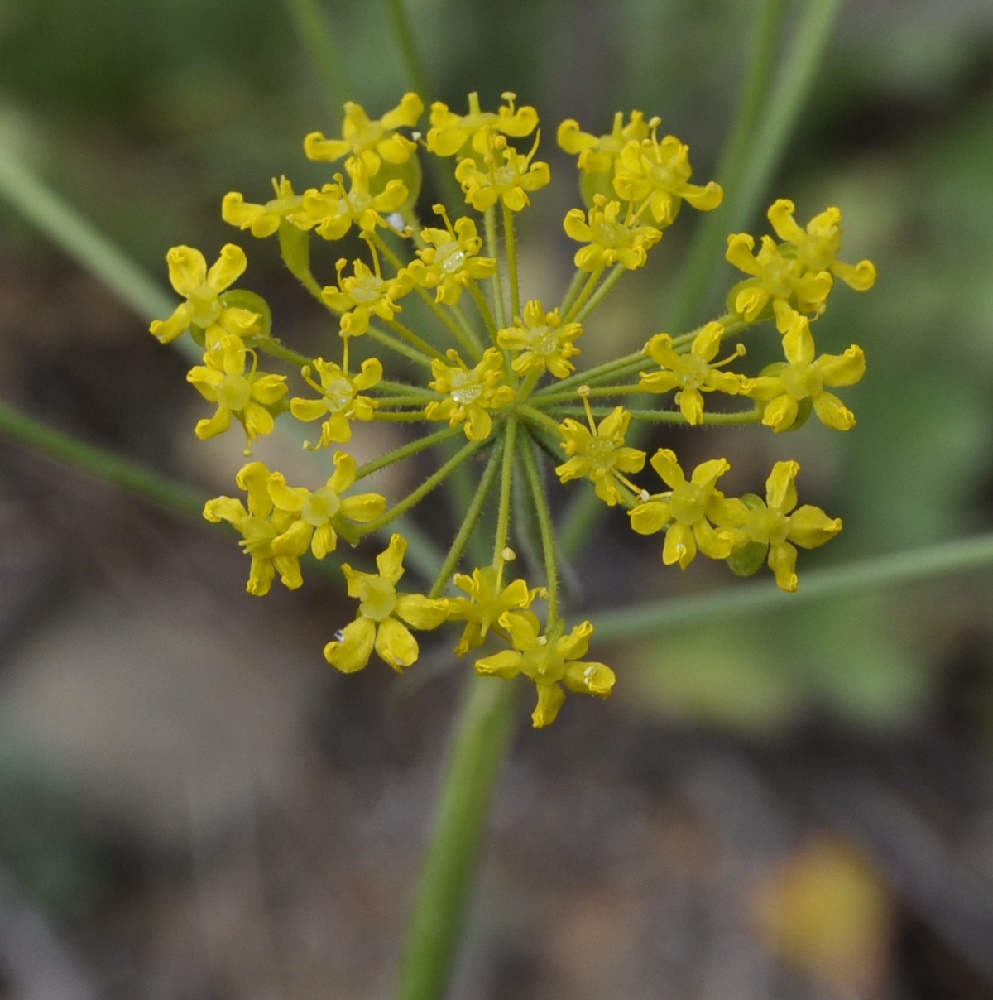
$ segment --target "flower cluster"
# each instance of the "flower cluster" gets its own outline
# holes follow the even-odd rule
[[[170,281],[182,300],[170,318],[152,323],[151,333],[166,343],[188,332],[205,354],[188,379],[216,410],[193,428],[204,439],[242,425],[248,454],[280,422],[321,423],[305,446],[315,452],[335,445],[332,476],[315,489],[294,485],[259,461],[249,461],[235,477],[245,500],[224,496],[208,501],[204,516],[233,526],[251,560],[248,592],[265,595],[277,577],[291,590],[303,584],[301,559],[321,559],[376,532],[382,538],[374,572],[339,566],[356,613],[324,647],[327,662],[343,672],[362,670],[374,653],[399,672],[416,663],[421,651],[415,633],[461,624],[455,654],[469,658],[480,676],[527,677],[536,687],[535,727],[553,722],[568,692],[606,697],[616,682],[611,667],[587,657],[594,624],[567,624],[551,510],[541,467],[548,459],[559,482],[585,481],[604,505],[623,508],[636,534],[662,534],[662,563],[686,568],[699,556],[727,562],[734,573],[750,576],[766,564],[784,592],[797,589],[797,549],[821,546],[841,530],[841,521],[797,500],[797,462],[776,462],[760,495],[727,496],[718,488],[731,463],[719,456],[685,471],[673,449],[640,450],[637,430],[650,426],[760,423],[778,434],[799,427],[812,413],[830,429],[849,430],[856,419],[834,391],[861,380],[866,362],[861,348],[818,354],[811,328],[824,312],[836,279],[861,292],[875,283],[873,265],[841,261],[841,211],[831,207],[802,227],[789,200],[777,200],[767,214],[776,236],[730,235],[726,259],[746,275],[728,293],[726,312],[695,330],[647,336],[642,350],[576,371],[592,313],[626,273],[641,268],[685,206],[704,212],[721,205],[721,186],[693,182],[688,147],[638,111],[616,116],[610,134],[596,136],[569,119],[557,129],[559,147],[577,158],[582,204],[566,212],[563,230],[577,244],[574,279],[562,297],[521,301],[515,219],[550,181],[550,166],[539,158],[538,113],[508,93],[492,112],[470,94],[466,114],[435,102],[422,135],[423,100],[411,92],[377,121],[349,102],[340,139],[313,132],[303,142],[307,158],[334,165],[324,186],[297,193],[285,176],[273,180],[274,198],[256,204],[234,191],[222,199],[222,219],[260,240],[276,235],[283,261],[327,314],[332,333],[322,357],[301,356],[273,337],[270,309],[261,295],[233,287],[248,267],[244,250],[227,243],[211,267],[198,250],[180,245],[167,253]],[[442,565],[425,590],[400,590],[408,548],[401,518],[444,482],[461,478],[468,504]],[[400,460],[437,453],[438,464],[408,495],[392,499],[355,488],[365,477]],[[361,466],[347,449],[356,426],[379,421],[420,430]],[[423,161],[461,188],[461,205],[433,205],[431,226],[416,216]],[[771,326],[783,358],[758,371],[737,370],[747,334]],[[351,235],[368,249],[355,260],[342,255],[321,263],[326,285],[311,269],[311,249]],[[661,482],[653,488],[634,481],[648,465]],[[515,573],[516,548],[532,554]],[[477,566],[481,539],[492,558]]]

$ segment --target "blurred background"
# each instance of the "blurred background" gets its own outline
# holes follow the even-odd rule
[[[0,997],[219,1000],[388,997],[460,682],[446,652],[400,681],[381,663],[352,678],[331,673],[320,650],[340,623],[341,594],[318,577],[296,594],[245,595],[246,563],[226,530],[164,514],[90,477],[0,439]],[[595,652],[618,670],[618,691],[606,704],[572,698],[550,731],[531,731],[522,689],[521,724],[496,804],[481,881],[453,998],[963,1000],[993,997],[993,575],[988,570],[688,629]],[[860,423],[846,436],[810,424],[797,435],[685,435],[676,446],[684,465],[728,453],[739,490],[758,488],[775,459],[799,458],[801,497],[846,520],[841,538],[799,562],[805,570],[963,537],[993,528],[993,7],[985,0],[869,0],[844,5],[830,50],[768,199],[792,198],[802,222],[834,203],[845,213],[845,260],[873,259],[881,277],[867,296],[839,287],[817,329],[820,350],[865,347],[870,373],[846,396]],[[267,295],[283,340],[304,345],[326,335],[326,320],[282,271],[273,242],[249,245],[220,221],[220,198],[231,189],[263,201],[273,175],[288,174],[299,188],[326,178],[301,152],[306,132],[333,129],[336,105],[353,98],[378,117],[408,88],[380,3],[325,5],[352,90],[329,96],[299,42],[285,6],[269,1],[4,0],[0,8],[0,146],[18,156],[165,286],[165,250],[184,242],[213,257],[232,238],[249,249],[247,285]],[[641,108],[690,145],[697,180],[709,179],[737,102],[756,5],[732,0],[515,0],[470,6],[451,0],[415,0],[409,7],[437,97],[460,109],[472,89],[490,106],[508,89],[539,109],[554,180],[521,221],[531,293],[554,298],[567,280],[571,251],[560,217],[577,202],[552,135],[564,116],[605,133],[615,110]],[[205,411],[180,357],[148,336],[147,325],[0,201],[0,396],[79,437],[150,465],[208,495],[231,492],[241,441],[196,442],[191,427]],[[590,556],[588,608],[738,585],[720,565],[660,573],[657,552],[611,518]],[[582,346],[595,356],[596,328],[635,347],[664,325],[693,218],[686,212],[648,266],[592,323]],[[720,312],[719,292],[696,319]],[[717,261],[725,290],[735,273]]]

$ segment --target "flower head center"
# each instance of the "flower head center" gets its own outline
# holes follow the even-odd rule
[[[473,371],[457,372],[452,376],[450,394],[452,399],[460,405],[465,406],[477,401],[482,396],[483,388],[478,379],[478,375]]]
[[[683,387],[694,388],[705,383],[710,369],[708,363],[699,355],[691,353],[680,357],[674,372],[676,384]]]
[[[703,518],[709,491],[694,482],[685,482],[674,489],[669,504],[669,509],[673,518],[680,523],[689,525]]]
[[[336,377],[323,387],[326,398],[328,411],[339,412],[345,409],[353,400],[355,391],[349,380],[343,377]]]
[[[217,400],[220,405],[229,410],[236,412],[243,410],[251,398],[251,386],[248,380],[241,374],[225,374],[220,381],[217,392]]]
[[[397,597],[394,584],[381,576],[367,576],[363,581],[362,590],[364,598],[359,608],[361,616],[377,622],[381,622],[392,615],[397,603]]]
[[[466,257],[465,252],[461,250],[457,241],[448,241],[438,246],[435,261],[439,264],[442,271],[447,274],[452,274],[458,271],[463,267]]]
[[[351,298],[357,305],[376,302],[381,298],[385,281],[376,275],[368,275],[356,280],[355,284],[350,290]]]
[[[326,523],[337,514],[341,507],[341,501],[336,491],[328,487],[323,487],[309,495],[305,500],[301,509],[300,517],[303,521],[316,527]]]
[[[192,308],[191,321],[195,326],[205,329],[216,323],[223,308],[217,298],[217,292],[205,281],[198,286],[188,297],[189,304]]]

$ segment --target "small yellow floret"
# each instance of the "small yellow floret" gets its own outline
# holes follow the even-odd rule
[[[245,309],[225,306],[221,296],[247,269],[247,258],[243,251],[234,244],[226,244],[221,250],[218,260],[208,270],[204,256],[199,250],[186,246],[173,247],[166,255],[170,282],[175,291],[185,299],[167,320],[153,320],[149,331],[163,343],[171,342],[192,327],[203,331],[207,348],[213,347],[223,336],[242,338],[259,332],[258,314]]]
[[[511,679],[522,673],[533,681],[537,687],[538,703],[532,715],[533,727],[540,728],[553,723],[565,698],[563,686],[574,693],[588,694],[603,698],[610,694],[615,683],[615,675],[609,666],[600,662],[583,660],[594,630],[590,622],[586,620],[565,635],[562,621],[549,635],[542,634],[540,619],[530,611],[510,611],[501,615],[499,622],[509,635],[513,648],[476,660],[475,669],[481,675]]]
[[[470,369],[453,348],[445,355],[455,364],[449,365],[437,358],[432,364],[433,380],[429,387],[444,397],[440,400],[429,403],[425,409],[425,417],[430,420],[447,420],[452,427],[462,422],[466,438],[471,441],[483,441],[491,434],[493,422],[490,411],[498,410],[514,402],[515,390],[505,383],[506,371],[502,354],[497,348],[488,348],[478,365]]]
[[[396,130],[403,127],[414,127],[424,109],[423,100],[415,93],[406,93],[397,107],[375,120],[370,119],[362,107],[354,102],[346,102],[342,136],[341,140],[329,140],[320,132],[312,132],[305,138],[304,147],[306,155],[312,160],[333,162],[345,156],[349,158],[346,165],[371,177],[377,174],[383,161],[393,164],[404,164],[411,158],[417,147],[415,142],[399,134]]]
[[[619,405],[598,424],[594,423],[589,405],[585,398],[589,427],[569,417],[559,425],[565,453],[574,457],[554,469],[561,483],[587,476],[594,485],[596,496],[611,507],[623,502],[624,496],[618,484],[622,483],[634,492],[634,487],[625,479],[625,474],[638,472],[643,468],[646,456],[644,452],[623,444],[632,413]]]
[[[373,651],[399,673],[416,661],[419,655],[419,646],[408,626],[420,630],[435,629],[447,618],[448,602],[429,598],[418,594],[398,594],[396,585],[404,572],[403,561],[407,546],[406,540],[398,534],[392,534],[389,547],[376,557],[378,574],[363,573],[343,563],[342,570],[346,577],[349,596],[360,601],[357,617],[340,632],[338,637],[325,645],[324,654],[330,664],[343,672],[349,673],[364,669]]]

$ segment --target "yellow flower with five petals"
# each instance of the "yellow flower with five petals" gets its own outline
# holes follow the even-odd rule
[[[282,473],[273,472],[268,479],[268,491],[275,507],[296,519],[271,543],[275,555],[305,551],[309,547],[315,558],[320,559],[336,549],[339,533],[345,534],[353,543],[358,540],[351,525],[367,523],[381,516],[387,507],[385,498],[375,493],[358,494],[350,497],[341,496],[355,483],[357,470],[355,458],[341,450],[334,455],[335,472],[324,486],[312,491],[304,487],[289,487]]]
[[[746,395],[763,403],[762,423],[778,432],[790,430],[813,409],[822,423],[837,430],[847,431],[856,424],[855,416],[838,397],[826,389],[854,385],[864,376],[867,361],[861,347],[852,344],[842,355],[825,354],[815,357],[815,346],[808,318],[798,313],[792,313],[779,325],[786,330],[782,342],[787,362],[770,365],[764,373],[749,381],[744,391]]]
[[[798,579],[795,570],[798,547],[809,549],[823,545],[842,530],[842,519],[828,517],[820,508],[810,505],[797,506],[795,479],[801,468],[796,461],[782,461],[775,464],[767,480],[765,502],[753,494],[743,498],[748,509],[741,529],[750,544],[761,548],[759,555],[766,559],[780,589],[789,592],[797,591]]]
[[[185,298],[168,319],[152,321],[150,331],[162,343],[169,343],[191,328],[203,330],[207,348],[213,347],[223,336],[242,338],[259,332],[259,314],[243,308],[225,306],[222,295],[247,269],[247,259],[243,250],[231,243],[222,247],[218,260],[208,268],[202,252],[187,246],[172,247],[166,255],[170,283],[176,292]]]
[[[257,372],[257,354],[246,348],[238,338],[223,338],[219,344],[204,354],[204,365],[192,368],[186,377],[208,401],[216,403],[217,409],[212,417],[201,419],[194,428],[195,433],[202,441],[222,434],[230,427],[233,417],[243,425],[248,441],[245,454],[250,454],[252,445],[259,437],[270,434],[274,427],[273,408],[287,392],[286,376]],[[245,371],[250,356],[251,368]]]
[[[648,496],[629,512],[632,529],[640,534],[649,535],[665,529],[662,557],[664,565],[678,564],[685,570],[699,552],[713,559],[725,559],[731,554],[737,539],[730,527],[743,521],[745,510],[740,500],[726,498],[716,487],[716,481],[730,469],[730,464],[723,458],[706,461],[697,466],[688,481],[671,449],[659,449],[649,462],[670,490],[658,495]]]
[[[499,622],[510,636],[512,648],[477,660],[475,666],[477,674],[511,679],[523,673],[536,684],[538,702],[531,718],[536,729],[553,723],[565,698],[563,686],[574,693],[588,694],[603,698],[611,694],[616,678],[610,667],[600,662],[584,660],[594,628],[590,621],[584,621],[568,634],[564,634],[564,623],[559,622],[549,635],[542,635],[540,619],[530,611],[510,611],[501,615]]]
[[[424,109],[423,101],[415,92],[405,94],[398,105],[379,119],[370,119],[361,105],[349,101],[344,106],[345,114],[342,131],[342,140],[328,139],[320,132],[313,132],[306,136],[304,146],[307,157],[312,160],[334,162],[346,155],[352,167],[371,177],[379,172],[382,160],[395,165],[408,163],[417,147],[415,142],[398,133],[396,129],[415,126]]]
[[[363,669],[367,665],[373,650],[398,673],[416,661],[419,655],[419,645],[409,629],[429,630],[438,627],[448,616],[448,601],[431,599],[419,594],[398,594],[396,585],[404,573],[403,561],[407,546],[406,540],[398,534],[392,534],[389,547],[378,555],[376,561],[378,573],[372,574],[357,571],[347,564],[342,565],[349,596],[360,601],[357,617],[342,630],[337,637],[325,646],[324,654],[329,663],[341,672],[350,673]]]
[[[488,348],[479,363],[470,369],[455,349],[450,349],[445,356],[455,364],[449,365],[440,359],[435,359],[431,365],[434,378],[429,387],[444,397],[440,400],[430,402],[425,409],[425,417],[430,420],[448,420],[450,427],[462,423],[466,437],[470,441],[484,441],[491,432],[493,423],[490,411],[501,409],[515,400],[515,389],[505,383],[506,371],[502,354],[497,348]]]
[[[720,371],[719,367],[744,354],[744,346],[739,344],[735,352],[721,362],[712,361],[719,350],[725,329],[721,323],[714,321],[705,325],[695,337],[689,352],[681,353],[675,349],[671,336],[664,333],[654,336],[644,349],[660,367],[661,371],[640,373],[641,389],[650,392],[663,393],[676,390],[675,401],[687,422],[692,425],[703,424],[703,392],[718,391],[731,395],[739,393],[748,383],[744,377],[735,373]]]
[[[618,485],[619,480],[635,493],[637,489],[625,479],[625,474],[638,472],[644,467],[645,452],[624,445],[625,435],[632,416],[631,411],[619,405],[598,424],[594,423],[588,400],[584,394],[583,398],[587,408],[588,427],[569,417],[559,425],[565,453],[574,457],[554,469],[561,483],[587,476],[594,485],[596,496],[611,507],[623,502],[624,496]]]

